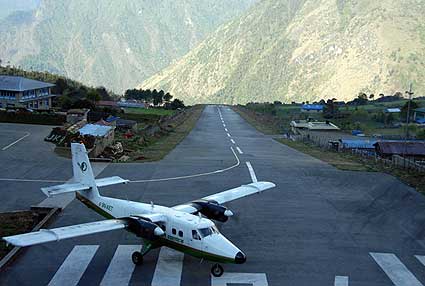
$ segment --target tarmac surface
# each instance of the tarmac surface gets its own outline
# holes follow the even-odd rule
[[[258,180],[275,182],[277,187],[262,194],[241,199],[226,205],[237,215],[226,223],[219,225],[220,231],[248,255],[244,265],[224,265],[225,275],[220,279],[210,277],[210,263],[164,248],[150,252],[141,267],[132,265],[130,257],[132,251],[139,248],[140,242],[133,234],[123,231],[117,231],[31,247],[24,250],[16,260],[0,273],[0,285],[172,285],[196,286],[203,285],[285,285],[308,286],[317,285],[354,286],[377,285],[417,286],[425,284],[425,198],[392,176],[376,173],[340,171],[325,163],[285,146],[258,132],[228,107],[207,106],[196,126],[185,140],[162,161],[142,164],[111,164],[105,167],[98,177],[117,175],[138,182],[116,187],[108,187],[101,190],[102,195],[171,206],[248,183],[256,176]],[[1,211],[27,208],[44,200],[40,187],[53,184],[46,181],[58,180],[67,181],[71,176],[71,162],[52,153],[52,144],[40,143],[51,127],[7,124],[0,124]],[[57,227],[104,219],[77,201],[72,201],[49,227]],[[29,133],[31,134],[5,150],[3,148]],[[34,182],[20,181],[28,179],[43,180],[47,182]],[[207,175],[198,175],[224,169],[228,170]],[[247,162],[251,164],[253,172],[248,171]],[[176,177],[196,175],[182,180]],[[4,181],[10,177],[19,181]]]

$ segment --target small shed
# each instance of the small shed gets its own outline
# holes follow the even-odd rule
[[[404,157],[412,158],[417,159],[421,159],[425,158],[425,141],[382,141],[374,144],[376,152],[379,156],[384,157],[390,157],[394,155],[398,155]]]
[[[87,135],[95,137],[95,141],[94,148],[90,152],[92,157],[96,157],[100,155],[106,147],[112,145],[114,140],[114,127],[110,126],[94,124],[87,124],[78,130],[81,135]]]
[[[339,141],[342,149],[349,149],[354,150],[352,149],[365,150],[374,151],[375,149],[374,143],[375,145],[377,142],[377,140],[366,140],[344,139],[340,139]]]
[[[87,121],[89,111],[91,111],[88,109],[71,109],[67,111],[67,123],[74,124],[78,122],[83,120]]]

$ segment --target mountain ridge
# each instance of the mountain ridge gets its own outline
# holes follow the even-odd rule
[[[372,2],[365,0],[319,0],[288,1],[262,0],[240,17],[219,27],[217,31],[207,38],[175,64],[170,66],[142,83],[139,87],[165,89],[184,99],[189,103],[246,103],[252,101],[317,101],[321,99],[337,98],[341,100],[350,100],[357,96],[359,92],[391,94],[404,89],[412,82],[418,95],[425,93],[425,20],[425,2],[411,0],[394,2],[387,0]]]

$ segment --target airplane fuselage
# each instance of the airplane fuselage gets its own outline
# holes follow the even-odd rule
[[[164,217],[158,224],[164,232],[164,235],[153,241],[144,240],[144,246],[148,245],[153,248],[166,246],[199,258],[221,263],[235,263],[239,264],[245,262],[246,256],[231,242],[219,232],[214,223],[210,220],[202,217],[159,205],[149,204],[136,202],[101,196],[86,196],[81,192],[77,192],[77,198],[89,207],[97,212],[106,218],[144,217],[150,215],[160,215]]]

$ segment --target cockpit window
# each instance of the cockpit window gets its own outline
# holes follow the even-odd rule
[[[211,227],[199,229],[199,233],[201,234],[202,238],[203,238],[216,233],[219,233],[218,229],[214,226],[212,227]]]
[[[201,240],[201,239],[197,231],[196,230],[192,230],[192,235],[193,239],[197,240]]]

